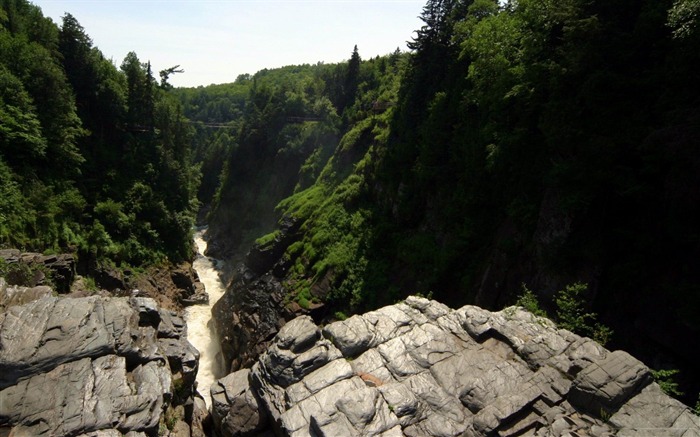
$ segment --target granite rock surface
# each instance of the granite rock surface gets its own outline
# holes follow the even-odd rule
[[[0,428],[10,428],[13,436],[70,436],[153,435],[159,432],[165,410],[171,406],[174,397],[185,397],[194,390],[192,386],[197,370],[199,353],[187,342],[185,321],[175,313],[159,308],[152,298],[107,298],[95,296],[82,298],[62,298],[45,296],[25,304],[9,306],[0,316]]]
[[[267,429],[286,436],[569,436],[630,436],[635,435],[700,436],[700,419],[681,403],[663,393],[644,364],[622,351],[609,351],[593,341],[558,328],[550,321],[514,307],[493,313],[471,305],[454,310],[439,303],[414,296],[405,301],[320,328],[306,315],[286,323],[252,367],[227,375],[212,387],[214,423],[220,436],[258,435]]]

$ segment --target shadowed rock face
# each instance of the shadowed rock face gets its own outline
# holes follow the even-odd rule
[[[591,340],[556,328],[552,322],[515,307],[494,313],[469,305],[455,311],[437,302],[413,297],[401,303],[328,325],[321,330],[305,315],[286,324],[251,369],[243,369],[220,380],[212,388],[214,421],[222,436],[249,435],[272,428],[282,435],[301,436],[371,435],[376,436],[505,436],[526,435],[549,436],[572,435],[700,435],[700,421],[687,407],[662,393],[647,367],[624,351],[611,352]]]
[[[7,264],[15,264],[20,263],[29,266],[43,266],[53,273],[52,280],[56,287],[56,291],[60,293],[67,293],[76,275],[76,262],[75,257],[71,254],[49,255],[44,255],[37,253],[23,253],[16,249],[0,249],[0,256]],[[30,280],[32,286],[43,285],[45,278],[41,273],[40,275]],[[9,283],[14,283],[11,278],[7,277]]]
[[[11,426],[13,435],[52,436],[94,433],[89,435],[119,435],[133,431],[156,432],[164,410],[174,398],[191,393],[197,369],[199,353],[186,341],[186,324],[177,314],[158,308],[154,300],[147,298],[106,298],[94,296],[85,298],[67,298],[45,297],[26,304],[9,307],[0,318],[0,426]]]

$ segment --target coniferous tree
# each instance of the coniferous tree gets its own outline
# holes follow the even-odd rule
[[[338,109],[342,113],[344,109],[353,104],[356,96],[360,78],[360,69],[361,59],[359,54],[357,45],[355,45],[349,61],[348,61],[343,90],[344,90],[344,94],[342,103]]]

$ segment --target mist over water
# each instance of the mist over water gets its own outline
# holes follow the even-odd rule
[[[212,320],[212,308],[225,291],[225,287],[220,279],[216,265],[217,261],[203,255],[207,247],[207,242],[202,238],[206,229],[199,229],[195,234],[194,239],[198,253],[193,265],[209,296],[209,303],[205,305],[196,305],[187,307],[185,313],[188,329],[188,339],[200,353],[199,370],[196,378],[198,391],[206,401],[207,406],[211,406],[210,387],[215,380],[223,376],[221,361],[221,352],[219,340],[216,334]]]

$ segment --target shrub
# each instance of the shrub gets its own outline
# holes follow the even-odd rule
[[[567,286],[555,294],[555,302],[557,309],[556,316],[559,327],[566,329],[581,335],[588,336],[603,345],[607,343],[614,332],[608,327],[597,322],[597,313],[586,313],[584,310],[584,294],[588,287],[587,284],[577,282]]]
[[[587,336],[604,346],[610,339],[613,333],[610,328],[596,321],[597,313],[585,313],[584,308],[584,298],[583,294],[587,289],[587,284],[578,283],[568,285],[555,294],[556,315],[555,320],[559,328],[566,329],[583,336]],[[542,309],[535,293],[527,288],[523,282],[523,293],[519,295],[515,305],[520,306],[538,317],[549,317],[546,311]]]
[[[281,235],[281,231],[280,230],[276,230],[263,236],[255,240],[255,244],[259,246],[263,247],[268,245],[274,241]]]
[[[515,303],[516,306],[520,306],[534,315],[540,317],[548,317],[546,311],[541,308],[538,300],[534,292],[528,289],[525,283],[522,283],[523,292],[518,298]]]
[[[0,258],[0,277],[4,277],[8,284],[29,287],[36,285],[36,281],[41,278],[40,282],[52,288],[55,288],[53,273],[51,270],[42,264],[20,262],[14,263],[8,263],[2,258]]]
[[[680,372],[678,369],[667,369],[655,370],[651,369],[652,375],[655,381],[666,394],[670,396],[682,396],[684,393],[679,390],[679,384],[676,382],[674,377]]]

